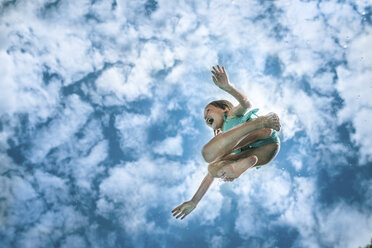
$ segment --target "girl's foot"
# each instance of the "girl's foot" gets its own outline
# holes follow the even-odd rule
[[[221,178],[225,181],[232,181],[237,178],[242,174],[249,168],[253,167],[257,162],[258,160],[257,156],[253,155],[246,158],[242,159],[241,159],[235,162],[233,162],[225,166],[218,171],[217,176]]]
[[[278,115],[274,113],[270,112],[272,113],[266,114],[268,115],[263,116],[263,123],[265,128],[271,128],[277,131],[279,131],[281,127],[280,121]]]

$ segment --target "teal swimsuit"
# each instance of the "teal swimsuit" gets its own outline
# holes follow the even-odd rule
[[[259,109],[257,108],[250,111],[243,116],[227,119],[227,115],[225,113],[224,118],[225,122],[222,131],[224,132],[238,125],[254,119],[259,118],[258,117],[257,113]],[[255,148],[263,146],[267,144],[274,143],[280,143],[279,137],[277,136],[277,132],[274,130],[272,130],[272,133],[269,138],[261,140],[259,140],[249,145],[234,151],[235,154],[240,153],[240,152],[251,148]]]

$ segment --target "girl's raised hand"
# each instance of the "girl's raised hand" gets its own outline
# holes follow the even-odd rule
[[[182,221],[189,213],[195,209],[196,205],[194,202],[190,201],[187,201],[185,202],[179,206],[172,210],[173,216],[176,216],[177,220],[180,216]]]
[[[213,66],[213,70],[211,71],[213,75],[212,77],[213,81],[218,87],[222,89],[226,89],[230,87],[230,82],[229,82],[227,74],[224,67],[222,65],[222,70],[218,64],[217,67],[217,68]]]

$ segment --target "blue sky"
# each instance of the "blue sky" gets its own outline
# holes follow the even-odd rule
[[[7,247],[339,247],[356,247],[368,244],[372,236],[372,141],[369,137],[372,132],[372,103],[369,99],[372,94],[372,5],[370,1],[157,1],[153,0],[139,1],[15,1],[0,1],[0,247]],[[281,149],[274,161],[258,170],[250,170],[233,183],[215,182],[195,210],[182,221],[174,219],[169,211],[192,197],[207,172],[207,164],[201,156],[201,149],[214,135],[203,122],[203,108],[209,101],[220,99],[235,100],[212,84],[210,69],[215,64],[224,65],[233,84],[247,95],[260,115],[275,111],[282,119]]]

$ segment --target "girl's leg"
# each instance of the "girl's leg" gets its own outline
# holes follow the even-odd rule
[[[261,140],[269,138],[272,132],[272,129],[268,128],[263,128],[265,129],[261,129],[253,131],[249,133],[238,141],[237,143],[230,153],[236,150],[246,146],[255,142],[259,140]],[[224,154],[224,155],[216,159],[215,161],[229,160],[226,154]]]
[[[259,129],[270,128],[280,131],[280,122],[278,117],[275,113],[271,113],[265,116],[262,116],[254,120],[249,121],[239,125],[231,129],[216,136],[205,145],[202,150],[202,154],[206,162],[211,162],[215,160],[219,157],[224,156],[227,154],[231,153],[238,144],[241,139],[251,132]]]
[[[238,141],[233,150],[234,151],[241,148],[245,147],[259,140],[263,140],[268,138],[270,137],[272,133],[272,129],[270,128],[266,128],[257,130],[254,131],[249,133]]]
[[[242,174],[249,168],[257,166],[266,164],[272,160],[276,156],[281,146],[277,143],[271,143],[261,147],[249,149],[240,153],[236,154],[230,154],[224,157],[220,160],[210,164],[208,169],[212,176],[217,177],[217,178],[221,177],[228,181],[231,181],[238,177]]]
[[[246,158],[243,158],[224,166],[224,167],[220,169],[217,173],[217,177],[224,179],[226,181],[232,181],[237,178],[242,174],[248,169],[255,166],[255,165],[258,161],[258,160],[257,156],[253,155]]]

